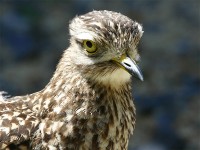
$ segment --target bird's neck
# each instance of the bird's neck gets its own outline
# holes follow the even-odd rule
[[[111,86],[93,79],[89,80],[83,73],[78,71],[75,67],[79,67],[73,65],[71,66],[60,63],[53,77],[47,86],[40,92],[42,96],[34,99],[38,99],[37,104],[39,108],[38,115],[42,118],[53,118],[51,121],[57,123],[56,128],[62,128],[63,131],[62,136],[66,138],[71,138],[72,135],[79,139],[85,138],[85,142],[88,147],[97,135],[101,136],[105,140],[105,144],[98,145],[98,147],[105,148],[100,146],[106,145],[110,145],[107,142],[111,139],[113,139],[110,144],[117,143],[126,147],[127,145],[130,134],[133,132],[135,121],[135,108],[132,99],[130,82],[124,82],[123,86],[119,88],[115,88]],[[74,129],[79,130],[80,137],[76,137]],[[52,124],[52,132],[57,131]],[[88,134],[85,133],[87,130]]]
[[[86,106],[100,104],[95,102],[104,100],[104,105],[108,105],[105,103],[110,103],[110,98],[117,104],[121,105],[121,103],[127,102],[126,108],[123,109],[128,109],[128,107],[134,107],[132,103],[131,86],[130,77],[128,73],[123,70],[112,71],[114,73],[110,75],[106,75],[103,77],[99,77],[95,76],[91,70],[84,70],[83,66],[79,65],[74,65],[69,61],[71,60],[61,59],[53,76],[49,83],[43,90],[39,92],[41,94],[33,94],[29,96],[34,97],[35,103],[39,105],[40,110],[46,109],[48,110],[43,112],[53,112],[59,113],[66,110],[70,110],[70,108],[65,108],[72,104],[77,105],[72,107],[78,109],[83,108],[83,104],[88,104]],[[93,99],[95,103],[91,103]]]

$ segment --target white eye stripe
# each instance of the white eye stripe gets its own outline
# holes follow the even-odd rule
[[[94,39],[94,37],[89,33],[81,33],[77,35],[74,36],[78,39],[81,40],[85,40],[85,39],[93,41]]]

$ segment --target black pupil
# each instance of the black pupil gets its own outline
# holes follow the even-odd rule
[[[89,41],[87,41],[86,44],[90,49],[92,47],[92,43]]]

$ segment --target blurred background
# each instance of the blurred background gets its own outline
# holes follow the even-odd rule
[[[64,50],[68,47],[69,43],[68,23],[74,16],[88,12],[88,11],[105,9],[120,12],[141,23],[142,23],[145,32],[139,45],[139,49],[141,56],[140,66],[143,71],[145,80],[143,83],[133,78],[133,92],[137,109],[137,123],[136,128],[129,145],[129,150],[200,150],[200,48],[200,2],[197,0],[111,0],[113,1],[103,0],[99,1],[93,0],[66,0],[57,1],[53,0],[33,1],[10,0],[8,1],[0,0],[0,91],[6,91],[11,95],[21,95],[38,91],[42,89],[49,81]]]

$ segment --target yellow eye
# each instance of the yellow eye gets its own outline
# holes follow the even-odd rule
[[[95,53],[97,49],[96,45],[93,41],[89,40],[84,40],[83,43],[84,48],[85,48],[88,53]]]

